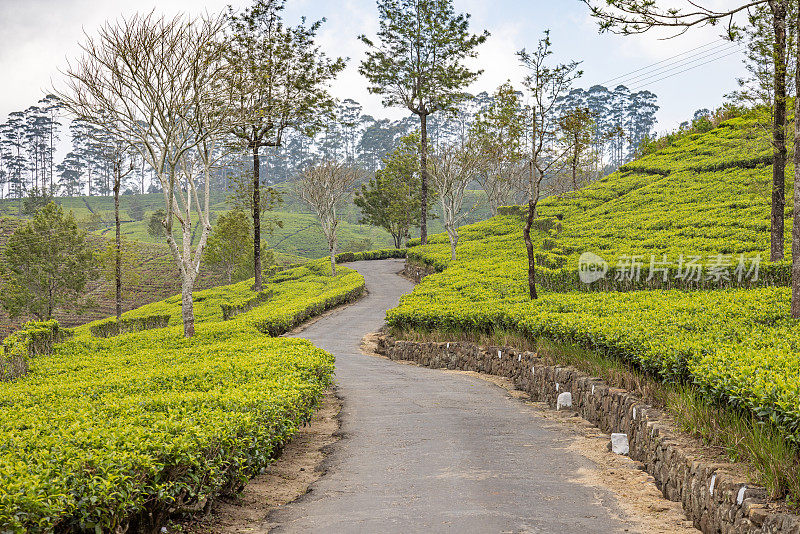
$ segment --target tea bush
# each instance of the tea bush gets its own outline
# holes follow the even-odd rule
[[[91,336],[92,324],[77,328],[74,337],[55,346],[51,353],[29,358],[30,374],[0,386],[0,532],[132,531],[157,528],[173,510],[196,506],[220,494],[235,494],[250,477],[271,461],[276,451],[310,418],[333,374],[334,357],[304,340],[266,336],[258,328],[274,335],[285,331],[299,320],[359,294],[365,282],[359,274],[344,267],[332,278],[323,260],[281,273],[266,288],[274,297],[228,321],[222,321],[221,304],[249,302],[254,296],[250,281],[195,293],[196,336],[183,338],[179,296],[126,313],[125,320],[168,315],[169,327],[102,338]]]

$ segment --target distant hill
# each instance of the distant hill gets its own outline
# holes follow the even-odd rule
[[[174,260],[166,244],[144,243],[135,243],[138,261],[139,281],[134,287],[125,287],[123,310],[127,311],[149,303],[164,299],[180,292],[180,276]],[[97,304],[80,315],[67,311],[57,311],[55,317],[63,326],[71,327],[115,314],[115,302],[113,284],[102,279],[89,284],[87,288],[89,295]],[[209,268],[202,268],[196,286],[197,290],[210,288],[226,282],[222,274]],[[11,320],[4,310],[0,309],[0,338],[4,337],[24,322],[33,318],[23,317]],[[22,221],[8,217],[0,217],[0,250],[2,250],[8,237]],[[98,251],[103,249],[113,241],[98,235],[90,234],[91,243]]]

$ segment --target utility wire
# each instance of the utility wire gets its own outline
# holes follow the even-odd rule
[[[601,83],[600,85],[604,85],[613,81],[628,77],[633,74],[637,73],[641,71],[650,69],[658,65],[668,62],[692,52],[706,48],[711,45],[717,44],[717,46],[721,46],[723,44],[727,44],[727,41],[723,40],[716,40],[675,55],[657,62],[615,77]]]
[[[702,61],[735,49],[738,50],[738,45],[727,43],[726,46],[719,47],[686,57],[676,62],[670,63],[651,71],[647,71],[635,76],[622,80],[620,84],[639,84],[644,81],[661,75],[671,71],[685,67],[697,62]]]
[[[663,77],[638,86],[630,91],[638,91],[643,88],[664,80],[684,73],[695,69],[705,65],[719,60],[732,55],[739,53],[738,49],[734,51],[724,55],[685,69]]]

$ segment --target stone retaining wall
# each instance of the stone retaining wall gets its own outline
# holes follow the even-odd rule
[[[534,400],[543,401],[554,407],[559,393],[572,392],[572,409],[605,432],[626,433],[629,439],[630,456],[643,464],[667,499],[681,503],[689,519],[704,533],[800,533],[800,517],[778,510],[777,506],[766,502],[766,490],[752,485],[720,464],[700,459],[684,434],[676,432],[661,412],[643,403],[640,398],[626,391],[610,387],[600,379],[589,377],[573,368],[546,365],[535,353],[519,351],[510,347],[479,347],[470,343],[418,343],[382,337],[377,350],[391,359],[412,361],[427,367],[475,371],[511,378],[517,388],[528,393]]]

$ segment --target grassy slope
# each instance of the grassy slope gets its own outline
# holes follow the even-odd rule
[[[776,422],[788,435],[800,440],[800,332],[795,321],[789,317],[789,288],[738,289],[696,292],[671,290],[628,293],[546,293],[536,303],[527,300],[525,257],[519,218],[505,215],[465,228],[457,262],[450,264],[446,237],[436,237],[437,243],[411,251],[409,255],[448,269],[428,277],[388,315],[394,326],[454,329],[511,329],[561,342],[577,343],[602,352],[627,359],[667,379],[689,380],[706,394],[749,409]],[[542,203],[542,215],[563,214],[563,232],[554,240],[573,266],[581,251],[592,250],[611,260],[622,254],[755,252],[768,257],[769,185],[772,173],[768,163],[769,143],[753,117],[731,121],[706,134],[686,137],[668,149],[645,158],[567,198],[549,198]],[[553,234],[539,232],[535,238],[540,245]]]

